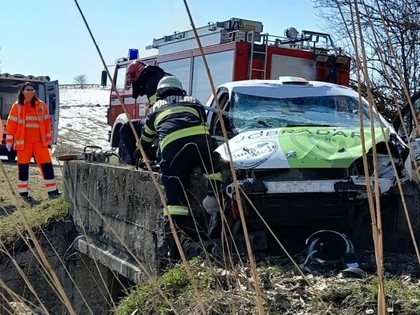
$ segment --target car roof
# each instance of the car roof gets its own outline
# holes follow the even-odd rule
[[[289,98],[298,97],[343,95],[355,97],[358,97],[358,93],[350,88],[348,87],[332,83],[317,81],[307,81],[303,79],[305,81],[287,81],[283,80],[248,80],[229,82],[221,85],[218,87],[224,87],[228,89],[230,94],[234,91],[240,93],[259,96]]]

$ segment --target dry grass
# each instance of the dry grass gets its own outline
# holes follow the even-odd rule
[[[48,200],[48,196],[46,191],[44,187],[44,183],[39,169],[35,164],[31,164],[29,171],[29,187],[30,195],[35,199],[41,202]],[[3,187],[0,191],[0,198],[1,206],[10,204],[14,204],[13,197],[5,178],[1,171],[0,174],[0,187]],[[17,171],[17,166],[15,163],[3,162],[8,178],[17,194],[17,190],[16,190],[18,178]],[[62,172],[60,166],[56,165],[54,168],[55,175],[57,182],[59,190],[61,190],[62,186]],[[21,206],[25,206],[23,202]]]
[[[362,279],[346,277],[339,269],[323,269],[318,266],[311,265],[311,272],[306,272],[307,279],[299,275],[287,259],[283,257],[270,258],[257,261],[257,268],[260,281],[262,285],[264,310],[265,314],[282,314],[286,315],[305,314],[317,315],[326,314],[340,315],[359,314],[377,314],[377,278],[374,274]],[[230,315],[239,314],[246,315],[256,314],[255,293],[251,286],[252,280],[249,267],[243,267],[239,264],[229,270],[200,259],[193,259],[189,264],[208,314],[214,315],[219,314]],[[156,281],[140,285],[125,299],[121,302],[115,312],[119,315],[142,314],[201,314],[191,286],[192,281],[188,276],[183,266],[178,265],[171,269]],[[388,275],[385,281],[386,295],[386,300],[388,304],[388,314],[397,314],[414,315],[420,313],[420,290],[417,284],[419,279],[406,275]],[[167,304],[159,295],[156,288],[156,283],[174,305],[175,310],[170,309]]]
[[[47,224],[51,220],[60,220],[69,214],[69,205],[60,198],[53,200],[49,200],[46,192],[41,174],[36,165],[31,165],[29,178],[30,192],[31,196],[36,200],[36,205],[31,206],[25,202],[19,197],[16,189],[17,183],[17,165],[14,163],[3,163],[7,178],[3,172],[0,172],[0,239],[3,243],[7,243],[13,240],[20,232],[24,232],[25,228],[21,216],[17,211],[16,200],[23,210],[29,223],[33,228]],[[55,167],[55,172],[59,190],[62,188],[62,175],[60,167]],[[13,192],[10,188],[9,181],[13,187]]]

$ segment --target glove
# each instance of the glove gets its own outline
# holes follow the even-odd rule
[[[6,143],[6,147],[9,152],[12,150],[13,144],[11,143]]]
[[[147,169],[146,162],[146,160],[142,158],[141,157],[138,161],[138,167],[140,168]],[[153,170],[153,167],[154,161],[148,160],[147,161],[152,168]]]

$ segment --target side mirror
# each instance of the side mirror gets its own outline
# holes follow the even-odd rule
[[[104,87],[107,85],[107,73],[104,69],[101,73],[101,86]]]

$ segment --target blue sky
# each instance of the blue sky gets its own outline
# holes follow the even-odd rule
[[[40,75],[48,75],[54,80],[58,79],[60,83],[73,83],[75,75],[86,74],[89,83],[99,83],[103,66],[93,42],[78,10],[74,0],[11,0],[1,2],[0,17],[0,72]],[[174,31],[184,31],[192,28],[186,12],[183,0],[77,0],[107,64],[114,64],[116,59],[127,55],[128,48],[138,48],[142,56],[156,54],[156,50],[145,50],[146,46],[151,45],[153,39],[173,34]],[[313,8],[314,0],[187,0],[196,27],[206,26],[208,22],[224,21],[232,17],[261,21],[264,26],[263,32],[282,36],[285,29],[292,26],[299,30],[313,30],[325,32],[326,23],[316,15],[318,11]]]

